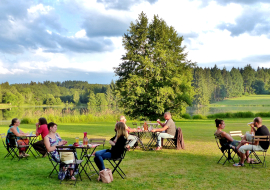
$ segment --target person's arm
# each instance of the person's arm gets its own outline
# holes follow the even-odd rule
[[[51,152],[55,150],[56,148],[56,146],[52,146],[51,148],[50,144],[49,139],[46,135],[44,138],[44,143],[46,148],[48,152]]]
[[[39,123],[36,123],[36,136],[39,136],[40,135],[39,130]]]
[[[115,142],[111,140],[108,142],[113,146],[115,146]]]
[[[225,138],[230,142],[234,141],[233,140],[233,139],[230,135],[225,132],[223,132],[222,131],[221,136]]]
[[[164,126],[163,128],[154,129],[150,132],[160,132],[164,131],[168,129],[168,126]]]
[[[9,130],[12,132],[17,136],[25,136],[28,135],[19,129],[20,133],[18,133],[16,129],[14,128],[16,127],[13,127]]]
[[[136,132],[138,130],[134,128],[135,129],[127,128],[126,127],[126,131],[131,132]]]

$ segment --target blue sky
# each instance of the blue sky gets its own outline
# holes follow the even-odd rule
[[[122,46],[122,35],[126,33],[130,23],[135,21],[141,12],[145,12],[150,20],[156,15],[165,20],[167,24],[174,27],[180,36],[184,36],[184,44],[188,53],[188,58],[202,67],[213,67],[216,63],[219,68],[243,67],[250,63],[253,68],[262,67],[270,67],[270,0],[145,0],[21,0],[12,1],[7,0],[0,0],[0,83],[8,81],[10,83],[28,83],[32,81],[41,82],[47,80],[55,81],[76,80],[86,81],[93,83],[107,84],[116,79],[113,72],[113,67],[117,67],[121,61],[121,57],[125,52]]]

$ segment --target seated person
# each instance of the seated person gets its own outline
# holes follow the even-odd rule
[[[252,150],[263,151],[263,150],[267,150],[269,146],[269,142],[267,141],[263,141],[251,142],[247,141],[247,135],[240,143],[238,147],[237,146],[240,157],[240,162],[233,165],[234,166],[244,166],[244,162],[246,158],[247,156],[248,158],[248,152]],[[264,125],[262,125],[262,120],[260,117],[256,117],[253,122],[252,126],[251,126],[255,132],[255,136],[269,136],[270,134],[268,128]],[[247,143],[249,144],[247,145],[243,145]],[[250,162],[250,160],[246,160],[249,162]]]
[[[41,141],[38,141],[33,144],[33,148],[38,151],[38,152],[42,154],[42,157],[46,157],[47,153],[47,151],[44,144],[44,137],[48,135],[49,131],[48,132],[47,121],[45,118],[41,117],[41,119],[40,117],[38,123],[36,123],[36,136],[39,136],[41,133],[42,139]]]
[[[9,126],[10,127],[7,132],[7,146],[10,143],[8,138],[9,138],[10,135],[15,135],[17,138],[17,144],[20,145],[27,145],[29,144],[29,140],[20,138],[29,134],[23,132],[18,126],[20,125],[20,120],[16,118],[14,118]],[[26,152],[28,147],[21,147],[23,148],[19,148],[19,157],[25,157],[30,155],[25,153]]]
[[[111,149],[106,149],[98,151],[92,154],[96,156],[95,157],[94,160],[96,164],[100,171],[105,169],[104,162],[103,160],[106,158],[120,158],[125,149],[127,140],[127,134],[125,126],[126,125],[122,122],[118,122],[115,127],[116,131],[116,136],[110,139],[109,143],[112,145]]]
[[[127,140],[131,141],[129,142],[127,147],[128,149],[128,150],[133,147],[135,143],[136,143],[138,138],[134,135],[127,134],[129,135],[128,136]],[[126,120],[127,121],[125,117],[126,116],[120,116],[120,122],[122,122],[126,125],[125,126],[127,133],[135,132],[138,130],[134,128],[134,129],[129,128],[126,124]]]
[[[60,156],[58,153],[56,146],[66,145],[67,143],[67,141],[61,139],[61,138],[56,132],[57,128],[57,124],[56,124],[52,122],[47,125],[48,129],[49,132],[47,136],[44,137],[44,143],[46,148],[48,152],[50,152],[52,159],[56,162],[60,163]],[[68,167],[68,177],[72,180],[76,180],[76,178],[74,176],[74,171],[78,172],[77,171],[78,166],[75,164],[61,164],[60,167],[60,171],[62,172],[66,172]]]
[[[176,129],[175,124],[171,118],[171,116],[170,112],[165,112],[164,115],[164,117],[166,121],[164,124],[160,123],[159,119],[157,122],[164,128],[156,129],[154,129],[150,132],[162,132],[162,133],[159,134],[157,140],[158,148],[157,146],[156,150],[160,150],[162,149],[161,142],[161,138],[174,138],[176,131]],[[162,131],[166,131],[164,132]]]
[[[222,131],[225,127],[225,122],[222,120],[216,119],[215,121],[217,130],[216,131],[214,134],[215,136],[219,137],[221,146],[233,146],[234,149],[239,143],[239,141],[234,140],[230,135],[223,131]]]

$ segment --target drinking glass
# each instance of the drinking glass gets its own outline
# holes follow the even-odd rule
[[[79,137],[76,137],[75,140],[75,142],[79,144]]]

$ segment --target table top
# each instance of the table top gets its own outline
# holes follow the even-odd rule
[[[70,145],[64,146],[55,146],[58,148],[69,148],[69,147],[81,149],[85,149],[94,148],[100,145],[101,144],[89,144],[86,146],[81,145],[77,146]]]

